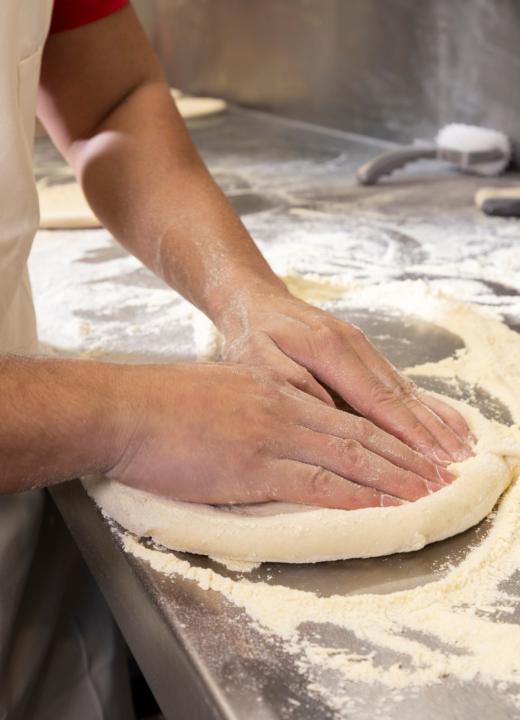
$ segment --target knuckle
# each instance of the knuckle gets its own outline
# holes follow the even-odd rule
[[[252,445],[250,456],[255,465],[262,459],[269,455],[271,448],[271,444],[269,440],[265,435],[261,434],[255,441]]]
[[[391,390],[380,382],[376,380],[372,384],[370,388],[370,395],[371,399],[375,404],[380,405],[389,405],[397,403],[397,399]]]
[[[425,428],[422,422],[414,415],[412,415],[408,423],[408,433],[413,435],[418,440],[422,439],[429,444],[431,444],[431,440],[428,433]]]
[[[407,381],[403,379],[402,381],[396,383],[392,390],[394,396],[403,402],[410,405],[416,405],[419,401],[413,383]]]
[[[261,402],[253,403],[242,410],[237,408],[236,418],[244,429],[243,436],[244,447],[249,448],[256,445],[261,442],[266,435],[266,429],[272,421],[270,409],[270,404],[264,400],[259,401]]]
[[[405,376],[399,375],[399,377],[403,386],[408,389],[408,392],[412,393],[414,396],[419,397],[420,392],[418,387],[413,380]]]
[[[355,341],[355,340],[364,339],[365,335],[363,331],[357,326],[353,324],[347,323],[344,330],[345,334],[351,339]]]
[[[279,392],[276,388],[272,387],[263,390],[263,394],[258,403],[258,411],[256,419],[256,427],[258,433],[267,434],[275,421],[280,417],[281,411],[281,401]]]
[[[317,466],[312,471],[308,479],[307,488],[308,493],[312,496],[321,496],[329,494],[331,489],[331,474],[323,467]]]
[[[308,372],[303,370],[296,373],[293,378],[293,382],[295,386],[302,388],[308,388],[313,384],[313,380],[312,375]]]
[[[403,404],[410,408],[414,407],[419,403],[415,390],[415,386],[412,384],[397,382],[391,386],[385,384],[377,379],[375,379],[371,388],[371,396],[375,403],[384,405]]]
[[[315,334],[315,343],[317,351],[321,352],[328,347],[335,346],[338,342],[338,334],[335,328],[329,324],[321,323]]]
[[[264,376],[268,381],[276,383],[280,378],[280,373],[276,369],[271,366],[263,366],[263,372]]]
[[[344,438],[337,436],[333,435],[327,439],[323,446],[332,452],[337,457],[341,457],[344,452],[345,444]]]
[[[361,464],[363,455],[363,447],[359,441],[351,439],[347,439],[344,443],[343,449],[344,455],[350,467],[356,466]]]
[[[356,430],[361,444],[370,444],[376,439],[377,431],[376,427],[369,421],[363,418],[355,418]]]
[[[259,470],[265,465],[272,453],[272,441],[266,432],[257,432],[254,436],[249,438],[246,451],[242,453],[241,464],[242,473],[245,477],[256,476]]]
[[[270,366],[259,366],[255,371],[256,379],[262,386],[265,393],[272,393],[280,384],[282,380],[282,376],[277,370]]]

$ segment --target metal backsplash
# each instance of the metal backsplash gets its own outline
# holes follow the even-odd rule
[[[142,0],[135,3],[139,11],[145,13],[146,25],[172,83],[191,92],[218,95],[248,106],[331,127],[401,141],[432,136],[441,125],[454,120],[485,125],[507,131],[520,147],[520,0]]]

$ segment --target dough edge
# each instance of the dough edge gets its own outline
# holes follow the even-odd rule
[[[228,558],[235,561],[301,563],[310,563],[343,559],[375,557],[420,549],[426,545],[460,533],[477,524],[490,513],[500,496],[511,482],[513,473],[507,462],[493,447],[500,447],[503,427],[484,418],[479,411],[464,403],[445,398],[461,412],[479,440],[476,455],[468,460],[451,466],[459,476],[452,484],[421,500],[396,507],[372,508],[349,511],[302,507],[300,512],[282,512],[280,504],[271,503],[277,514],[249,516],[206,505],[173,501],[102,477],[86,478],[83,482],[88,492],[105,514],[139,537],[148,537],[168,548],[179,551]]]

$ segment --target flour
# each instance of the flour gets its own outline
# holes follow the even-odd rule
[[[246,573],[250,573],[259,567],[261,563],[257,562],[239,561],[232,559],[220,557],[213,557],[209,556],[209,559],[223,566],[228,570],[233,572]]]
[[[508,459],[515,478],[499,505],[488,534],[456,567],[449,567],[444,578],[413,589],[387,594],[320,597],[313,593],[243,578],[235,580],[177,557],[174,553],[148,549],[127,533],[123,541],[126,549],[162,573],[194,581],[202,588],[219,592],[230,602],[243,609],[260,630],[283,638],[286,651],[295,654],[308,681],[307,688],[336,710],[339,717],[348,716],[354,702],[345,703],[345,693],[331,693],[325,676],[333,672],[335,688],[344,683],[387,686],[395,703],[407,696],[407,690],[446,682],[447,678],[456,682],[476,681],[485,686],[497,685],[520,709],[520,626],[513,621],[518,599],[509,582],[520,568],[520,491],[518,454],[520,431],[517,426],[503,429],[500,453]],[[453,357],[407,369],[409,373],[459,379],[474,384],[503,401],[517,424],[520,420],[520,338],[489,312],[477,311],[418,281],[366,287],[357,284],[348,291],[349,305],[381,307],[381,302],[398,312],[413,312],[461,336],[466,346]],[[304,631],[307,626],[325,626],[331,623],[349,633],[361,648],[359,652],[328,646]],[[328,282],[328,300],[335,303],[343,281]],[[208,327],[215,344],[215,333]]]
[[[517,683],[520,679],[520,627],[507,621],[507,614],[512,612],[517,599],[499,587],[520,567],[520,484],[516,483],[503,499],[489,535],[458,567],[454,568],[441,580],[412,590],[384,595],[370,595],[319,597],[311,593],[244,579],[234,581],[213,571],[194,566],[172,554],[146,548],[129,535],[125,537],[125,548],[161,572],[194,580],[201,588],[219,591],[233,604],[244,609],[259,626],[284,638],[295,652],[302,650],[311,666],[317,664],[338,671],[348,681],[385,684],[390,688],[416,687],[441,682],[446,675],[465,681],[477,678],[486,685],[495,682]],[[400,660],[387,666],[379,662],[376,649],[360,657],[307,641],[300,642],[299,628],[306,623],[331,623],[352,633],[371,648],[383,649],[400,655]],[[402,630],[416,631],[436,640],[439,648],[434,650],[427,643],[405,637]],[[497,621],[498,612],[506,616]]]

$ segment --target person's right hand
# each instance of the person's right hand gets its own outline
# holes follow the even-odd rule
[[[161,366],[126,366],[121,369],[119,390],[123,405],[119,422],[123,430],[116,460],[107,473],[111,478],[136,487],[178,500],[213,504],[252,503],[274,500],[345,509],[393,505],[415,500],[437,490],[454,478],[449,472],[366,420],[331,407],[296,388],[270,370],[223,364],[193,364]]]

